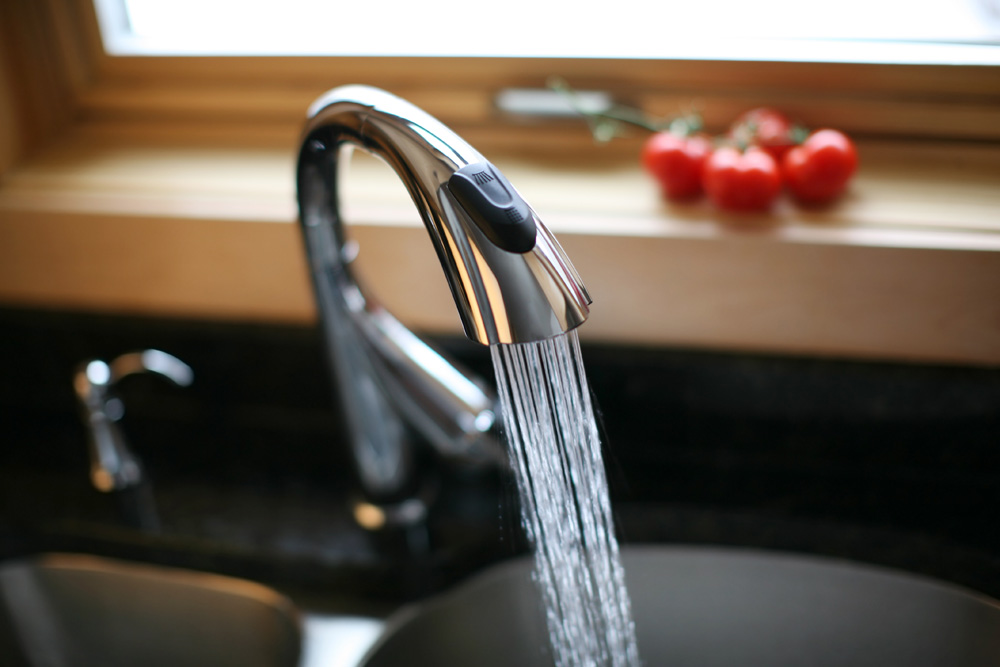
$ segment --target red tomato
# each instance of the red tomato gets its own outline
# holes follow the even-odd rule
[[[800,145],[789,151],[782,162],[782,172],[788,188],[797,199],[805,203],[821,203],[828,202],[842,193],[856,170],[858,159],[855,146],[847,136],[837,130],[823,129],[813,133]]]
[[[706,162],[703,177],[704,188],[712,202],[721,209],[731,211],[762,211],[768,209],[781,190],[781,179],[777,163],[772,156],[761,148],[751,147],[743,152],[733,147],[723,147],[714,151]]]
[[[659,132],[652,135],[645,144],[641,156],[642,163],[648,172],[653,175],[668,198],[677,200],[693,198],[703,192],[701,179],[704,164],[712,149],[710,141],[706,138],[698,135],[686,137],[669,132]]]
[[[744,112],[731,125],[729,135],[738,143],[745,146],[759,146],[772,155],[778,161],[795,145],[795,125],[782,113],[772,108],[761,107]]]

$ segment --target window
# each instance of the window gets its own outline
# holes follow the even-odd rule
[[[506,112],[496,102],[505,89],[543,89],[548,76],[560,75],[577,89],[597,91],[619,103],[639,108],[656,117],[698,108],[708,128],[719,131],[742,110],[763,104],[778,105],[807,126],[827,125],[834,116],[839,127],[858,136],[990,140],[1000,139],[993,107],[1000,92],[1000,0],[844,0],[816,9],[791,0],[618,1],[581,9],[550,1],[508,0],[498,12],[494,3],[443,4],[432,12],[415,2],[343,3],[332,0],[285,0],[269,3],[247,3],[234,0],[89,0],[96,7],[104,45],[101,84],[82,102],[92,116],[240,118],[298,123],[303,109],[323,90],[341,83],[366,82],[407,97],[462,132],[482,132],[485,149],[497,131],[503,131],[502,145],[518,152],[545,152],[588,143],[589,135],[556,120]]]
[[[616,13],[573,14],[536,0],[523,10],[485,19],[490,29],[475,34],[438,9],[431,27],[414,31],[427,6],[407,2],[386,22],[385,3],[348,3],[358,14],[349,22],[330,0],[314,10],[302,0],[249,3],[222,12],[217,0],[36,0],[0,3],[0,112],[11,118],[0,142],[0,300],[77,308],[309,322],[313,312],[294,226],[293,155],[306,108],[325,90],[344,83],[372,83],[408,99],[448,124],[502,167],[554,229],[600,300],[585,334],[610,341],[989,363],[999,362],[997,285],[999,277],[1000,80],[996,0],[849,0],[804,8],[805,28],[775,20],[788,0],[660,2],[626,11],[631,0],[609,1]],[[832,212],[782,207],[750,233],[702,208],[664,207],[636,163],[641,132],[596,149],[580,120],[513,113],[495,103],[506,90],[541,89],[551,75],[657,116],[697,107],[711,131],[721,131],[741,111],[763,104],[777,106],[808,126],[835,124],[863,143],[863,173],[853,194]],[[371,214],[354,227],[381,282],[375,289],[405,322],[427,330],[452,331],[457,323],[449,295],[412,303],[412,275],[435,274],[433,253],[409,252],[426,239],[407,201],[388,201],[381,185],[355,190]],[[293,34],[294,41],[267,43],[266,35]],[[284,20],[297,28],[291,33],[273,28]],[[166,6],[159,18],[144,12]]]
[[[370,4],[337,2],[333,0],[284,0],[279,3],[250,3],[234,0],[96,0],[106,50],[117,55],[281,55],[629,58],[952,64],[999,64],[1000,60],[1000,4],[997,0],[844,0],[822,8],[804,7],[794,0],[712,0],[651,3],[635,0],[569,9],[564,3],[512,0],[498,4],[443,5],[431,11],[426,4],[402,1],[378,3],[378,18]]]

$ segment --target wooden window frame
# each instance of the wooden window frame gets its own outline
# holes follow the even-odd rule
[[[440,117],[502,166],[556,230],[599,300],[584,337],[625,344],[699,346],[726,349],[977,364],[1000,364],[1000,192],[1000,67],[666,61],[395,58],[187,58],[109,57],[103,53],[91,0],[15,0],[0,7],[2,70],[0,173],[0,302],[19,305],[309,323],[314,316],[294,222],[291,162],[305,107],[323,91],[340,83],[365,82],[392,90]],[[579,88],[607,91],[619,101],[661,116],[697,106],[714,132],[743,109],[761,104],[778,105],[809,126],[834,123],[859,139],[864,165],[852,197],[830,211],[804,211],[784,202],[774,214],[749,221],[722,217],[704,205],[667,207],[635,164],[641,133],[596,147],[580,122],[512,117],[497,111],[492,101],[502,88],[538,88],[555,73]],[[414,275],[438,274],[431,251],[409,251],[425,241],[404,197],[382,194],[384,174],[363,164],[356,171],[375,194],[360,198],[355,233],[366,249],[365,271],[404,320],[429,331],[458,332],[458,322],[444,286],[415,305],[408,292]]]

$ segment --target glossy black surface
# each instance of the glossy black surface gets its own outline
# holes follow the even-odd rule
[[[8,309],[0,311],[0,556],[45,551],[80,551],[204,569],[312,591],[356,592],[370,598],[403,599],[422,596],[493,562],[522,552],[512,482],[499,473],[443,468],[428,454],[437,500],[426,552],[413,551],[420,535],[370,536],[355,525],[347,509],[354,490],[350,460],[344,451],[317,331],[307,327],[219,323]],[[606,459],[620,533],[626,543],[671,542],[745,546],[839,556],[931,575],[1000,596],[1000,534],[993,519],[1000,499],[1000,370],[743,355],[684,350],[647,350],[589,345],[583,351],[605,434]],[[182,390],[153,377],[130,377],[120,389],[128,411],[122,423],[131,444],[146,465],[164,528],[158,535],[132,529],[116,500],[89,487],[85,442],[69,380],[78,361],[152,346],[177,355],[195,369],[195,384]],[[463,340],[437,340],[468,365],[491,377],[488,350]]]

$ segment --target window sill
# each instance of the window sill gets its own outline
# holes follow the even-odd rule
[[[1000,364],[1000,190],[1000,149],[992,145],[965,145],[869,143],[861,146],[863,167],[849,196],[828,211],[804,211],[782,201],[773,214],[752,219],[725,218],[705,204],[667,206],[633,160],[595,152],[592,162],[541,164],[491,155],[559,237],[597,301],[582,336],[608,342],[978,364]],[[11,172],[0,190],[0,302],[20,305],[234,319],[311,323],[314,312],[295,219],[292,142],[272,141],[270,147],[238,147],[231,142],[149,135],[143,140],[83,126]],[[403,321],[421,330],[458,333],[461,327],[435,256],[405,191],[384,166],[358,158],[349,172],[345,210],[362,249],[359,269],[378,295]]]

